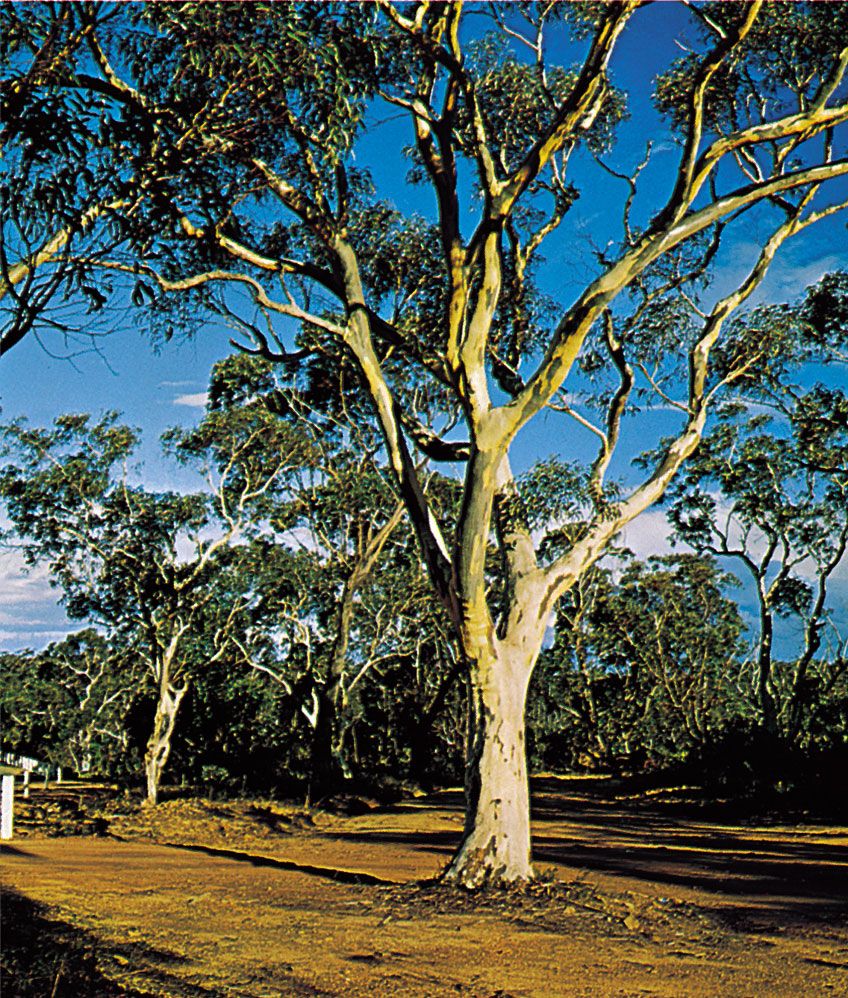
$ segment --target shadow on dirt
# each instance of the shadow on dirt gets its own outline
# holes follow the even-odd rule
[[[152,998],[163,993],[160,988],[150,991],[116,979],[109,973],[109,966],[120,964],[165,964],[183,961],[179,956],[138,944],[119,946],[106,950],[95,936],[54,917],[41,905],[12,890],[4,889],[2,908],[2,951],[0,958],[3,982],[3,993],[11,998],[77,998],[88,995],[106,998]],[[191,986],[173,979],[165,972],[145,966],[146,975],[151,982],[167,984],[168,993],[176,998],[223,998],[222,992]]]
[[[768,828],[779,816],[761,817],[753,828],[736,803],[701,799],[691,788],[652,788],[639,793],[635,782],[576,780],[539,779],[534,782],[535,857],[538,864],[552,863],[663,884],[695,888],[715,895],[719,904],[713,909],[731,928],[755,926],[763,931],[778,925],[816,921],[848,921],[848,858],[843,844],[809,841],[809,831],[796,843],[785,835],[771,837]],[[557,822],[575,823],[580,829],[571,841],[556,826]],[[724,910],[721,902],[732,897],[733,905]]]
[[[293,861],[283,860],[225,848],[168,842],[164,842],[160,844],[173,848],[249,863],[254,866],[271,868],[304,873],[338,882],[359,885],[394,885],[393,881],[383,879],[372,874],[301,864]]]
[[[554,866],[625,877],[646,883],[698,889],[716,897],[716,904],[703,908],[733,931],[764,932],[812,923],[848,924],[848,855],[843,844],[811,843],[808,831],[798,843],[769,834],[767,819],[752,826],[741,822],[737,808],[701,800],[688,788],[641,788],[632,781],[593,778],[564,780],[544,777],[533,779],[534,860],[538,871]],[[335,833],[338,838],[351,841],[383,842],[448,857],[458,843],[458,832],[371,831]],[[458,791],[442,791],[414,805],[454,811],[463,803]]]
[[[169,998],[223,998],[242,993],[228,986],[225,990],[193,984],[168,970],[168,966],[185,965],[188,961],[180,955],[137,942],[126,944],[105,943],[94,934],[57,918],[51,910],[13,890],[4,887],[2,903],[2,949],[0,961],[4,998]],[[304,998],[331,998],[331,993],[311,987],[292,974],[290,964],[269,968],[255,967],[249,983],[257,982],[265,994],[269,985],[275,994]]]

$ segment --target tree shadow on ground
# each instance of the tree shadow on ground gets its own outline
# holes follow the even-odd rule
[[[537,866],[554,864],[635,879],[646,883],[693,888],[707,892],[732,904],[733,909],[747,908],[776,924],[785,924],[789,920],[831,920],[836,917],[848,918],[848,868],[844,850],[830,849],[782,843],[776,848],[772,842],[762,852],[756,840],[721,846],[707,834],[686,844],[676,842],[672,833],[665,844],[655,840],[646,845],[636,844],[639,832],[631,832],[632,844],[624,842],[567,843],[558,838],[537,835],[533,844]],[[619,830],[611,827],[611,835],[621,838]]]
[[[673,792],[657,789],[644,793],[630,780],[588,778],[569,780],[541,778],[533,779],[534,861],[538,871],[553,866],[584,874],[595,872],[653,885],[692,888],[714,895],[717,903],[707,908],[731,928],[743,931],[762,931],[811,923],[848,924],[848,852],[842,844],[791,840],[791,832],[773,832],[761,826],[732,826],[733,811],[702,801],[662,796]],[[384,842],[448,857],[459,841],[459,831],[374,830],[334,833],[335,837],[351,841]],[[462,793],[453,790],[437,793],[412,805],[451,811],[462,808]]]
[[[169,847],[248,863],[258,867],[267,867],[317,876],[337,882],[359,885],[393,885],[394,881],[384,879],[368,873],[343,870],[327,867],[321,867],[284,860],[233,849],[193,844],[165,842],[161,844]]]
[[[172,953],[136,943],[104,948],[103,943],[92,934],[58,919],[45,907],[12,890],[4,889],[2,908],[2,954],[0,958],[5,994],[19,998],[79,998],[85,994],[102,998],[151,998],[162,993],[161,989],[147,990],[113,979],[107,971],[107,965],[116,960],[151,965],[148,976],[154,984],[167,983],[169,995],[180,998],[223,998],[223,993],[178,982],[156,965],[183,962],[183,958]]]
[[[2,951],[0,955],[4,998],[85,998],[163,998],[227,998],[237,992],[229,985],[223,989],[200,986],[168,971],[168,966],[184,965],[190,962],[183,956],[138,942],[117,944],[99,939],[96,934],[59,919],[48,907],[33,901],[16,891],[4,887],[2,907]],[[257,965],[254,976],[261,985],[271,984],[277,994],[303,998],[329,998],[330,993],[310,986],[291,973],[291,966],[264,968]],[[137,984],[140,976],[149,986]]]

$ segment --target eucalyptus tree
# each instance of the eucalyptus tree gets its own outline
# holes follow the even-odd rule
[[[750,696],[764,731],[796,741],[808,736],[811,721],[848,667],[848,646],[834,614],[836,574],[846,566],[848,545],[848,394],[833,373],[848,344],[848,281],[845,274],[828,275],[793,307],[763,306],[736,327],[726,346],[731,353],[750,340],[759,344],[756,378],[741,379],[737,395],[721,406],[717,422],[672,492],[671,516],[678,537],[694,548],[725,559],[750,584],[756,611],[754,668],[750,680]],[[785,633],[778,645],[781,617]]]
[[[86,268],[69,264],[68,254],[82,254],[94,259],[122,241],[123,233],[113,207],[130,208],[132,193],[119,166],[122,122],[102,115],[97,102],[89,102],[82,90],[73,95],[60,87],[47,94],[43,85],[46,78],[68,82],[69,58],[85,49],[89,28],[71,3],[60,8],[36,4],[25,12],[8,3],[0,11],[0,93],[3,103],[2,140],[6,167],[0,186],[0,313],[4,316],[0,340],[0,355],[15,345],[27,334],[52,329],[67,337],[90,335],[96,331],[96,315],[81,316],[82,309],[57,307],[57,299],[82,295],[90,314],[101,308],[105,300],[102,283],[87,279]],[[47,152],[62,147],[60,162]],[[90,141],[94,134],[99,138],[94,146]]]
[[[8,653],[2,656],[3,683],[0,692],[0,703],[4,716],[4,743],[23,753],[47,760],[56,765],[73,767],[76,772],[111,775],[120,768],[129,748],[129,735],[125,721],[127,714],[138,695],[142,683],[133,659],[94,630],[86,629],[49,645],[41,652]]]
[[[230,589],[240,593],[243,606],[236,641],[245,663],[271,677],[300,703],[300,716],[308,723],[310,751],[310,794],[314,799],[336,791],[353,773],[351,736],[361,689],[390,660],[404,654],[408,643],[423,639],[424,608],[433,597],[422,589],[418,558],[412,557],[401,527],[405,507],[395,498],[377,459],[381,445],[375,432],[356,420],[357,392],[345,390],[344,378],[335,386],[326,384],[324,365],[306,365],[299,388],[291,388],[270,361],[237,353],[213,368],[208,412],[196,428],[172,436],[175,453],[184,461],[222,470],[230,459],[232,434],[237,425],[271,421],[278,431],[256,440],[255,455],[273,465],[282,446],[288,456],[288,468],[252,505],[244,533],[249,542],[230,557]],[[401,545],[404,555],[394,554],[394,587],[380,579],[389,549]],[[418,616],[418,632],[413,637],[409,617]]]
[[[30,150],[32,180],[110,153],[119,191],[80,246],[52,246],[50,225],[27,239],[25,273],[79,273],[105,299],[106,280],[133,280],[135,304],[167,325],[218,312],[239,327],[242,345],[275,361],[294,378],[303,359],[321,357],[331,384],[346,363],[357,373],[433,586],[451,621],[470,680],[473,721],[467,764],[467,821],[463,840],[446,876],[467,885],[531,877],[528,790],[524,754],[524,710],[527,687],[555,604],[597,560],[620,529],[658,500],[699,443],[714,397],[747,369],[745,355],[716,374],[710,360],[727,318],[757,289],[781,244],[840,207],[837,180],[844,175],[846,12],[842,5],[765,3],[683,4],[692,26],[687,51],[658,74],[653,97],[675,142],[674,165],[610,152],[627,97],[613,85],[621,38],[654,8],[635,0],[599,4],[395,4],[382,0],[372,4],[160,4],[16,9],[17,50],[8,87],[15,95],[13,148]],[[509,454],[523,427],[558,412],[560,450],[573,450],[588,427],[599,447],[582,472],[591,499],[568,546],[549,559],[526,524]],[[374,191],[361,138],[383,111],[407,117],[412,179],[426,185],[429,217],[404,215]],[[591,229],[597,205],[585,187],[613,181],[620,186],[621,238],[585,240],[583,287],[560,285],[548,301],[533,283],[543,247],[553,247],[578,215]],[[642,388],[679,415],[678,428],[645,476],[616,493],[607,483],[633,401]],[[420,455],[454,461],[462,468],[463,496],[456,519],[440,521],[422,486]],[[737,231],[749,237],[756,217],[759,247],[736,287],[711,298],[703,286]],[[597,383],[598,421],[574,401],[589,376]],[[490,589],[489,544],[499,547],[507,583]],[[45,106],[52,112],[50,136],[41,139],[36,125]],[[51,136],[73,136],[73,158]],[[294,346],[287,331],[292,320],[302,326]]]
[[[290,717],[301,747],[292,746],[291,776],[304,776],[310,801],[318,801],[342,790],[431,772],[434,726],[460,674],[442,613],[423,575],[408,527],[400,521],[402,510],[374,468],[370,455],[332,447],[318,467],[312,469],[279,500],[276,511],[232,557],[228,571],[231,586],[242,595],[244,606],[233,642],[241,655],[232,655],[231,670],[239,663],[269,678],[281,690],[280,709]]]
[[[417,784],[450,781],[462,772],[455,765],[455,747],[464,745],[465,713],[462,705],[463,671],[443,609],[435,599],[420,564],[411,531],[402,523],[385,545],[369,579],[358,589],[349,657],[342,685],[346,749],[367,786],[409,780]],[[430,481],[432,493],[446,483]]]
[[[591,587],[574,587],[559,607],[556,638],[541,667],[543,688],[536,695],[552,702],[561,726],[574,728],[575,749],[605,765],[620,762],[637,769],[641,763],[677,763],[713,741],[728,721],[745,712],[743,622],[737,606],[725,593],[737,581],[710,558],[686,554],[630,561],[615,577],[596,568]],[[560,691],[559,704],[545,688],[544,672],[557,671],[551,686]]]
[[[129,482],[129,461],[138,440],[135,432],[108,413],[95,422],[87,415],[60,415],[50,429],[30,428],[22,419],[3,427],[2,455],[9,461],[0,470],[0,496],[12,525],[5,533],[7,542],[20,544],[28,564],[46,563],[69,616],[103,626],[115,641],[144,662],[155,689],[155,710],[144,761],[148,800],[156,803],[162,774],[169,756],[178,712],[190,684],[192,670],[202,665],[201,622],[215,621],[216,647],[208,654],[213,658],[221,654],[238,610],[238,603],[222,606],[214,601],[217,591],[210,583],[218,551],[237,538],[244,525],[250,500],[264,492],[285,467],[289,454],[281,449],[272,465],[250,461],[251,442],[262,432],[280,435],[275,424],[230,437],[229,464],[210,493],[153,492]],[[225,522],[224,529],[211,530],[216,520]]]
[[[395,637],[407,593],[397,592],[380,606],[369,606],[363,597],[402,518],[404,508],[392,496],[372,467],[373,454],[335,453],[324,459],[321,478],[298,495],[301,541],[315,546],[318,585],[311,595],[315,614],[312,627],[314,676],[312,723],[313,727],[311,780],[314,793],[320,795],[338,788],[339,779],[352,776],[350,753],[351,709],[360,684],[369,679]]]

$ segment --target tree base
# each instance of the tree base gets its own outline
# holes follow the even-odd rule
[[[497,855],[494,837],[486,847],[461,847],[457,855],[447,867],[440,878],[443,883],[460,887],[467,890],[483,890],[529,883],[536,879],[530,860],[506,861]]]

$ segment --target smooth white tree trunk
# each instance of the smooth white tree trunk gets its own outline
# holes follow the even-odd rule
[[[163,684],[157,704],[152,732],[147,745],[144,762],[145,770],[147,802],[154,805],[158,802],[159,789],[162,775],[170,754],[173,734],[178,711],[188,687],[175,688]]]
[[[466,820],[464,837],[443,878],[470,888],[532,879],[529,792],[525,744],[525,704],[532,662],[509,662],[501,658],[494,657],[472,669],[469,744],[466,772]]]

